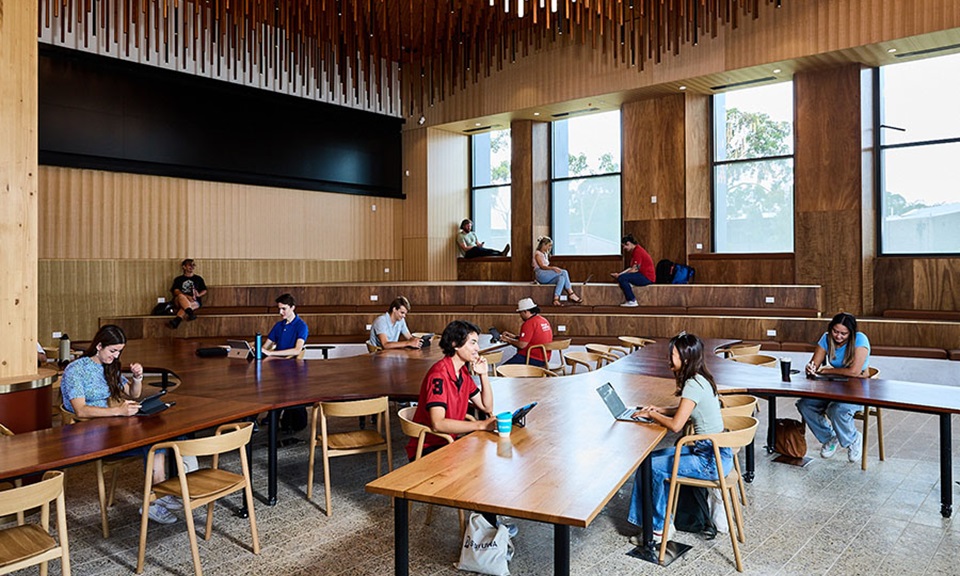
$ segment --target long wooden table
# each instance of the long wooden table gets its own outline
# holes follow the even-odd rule
[[[615,421],[595,389],[611,381],[627,405],[664,404],[675,402],[675,380],[602,371],[560,378],[536,379],[493,379],[495,412],[512,410],[536,400],[538,406],[528,414],[526,428],[516,428],[508,439],[491,432],[476,432],[368,484],[367,491],[399,498],[395,505],[395,574],[408,575],[408,524],[406,500],[411,500],[534,520],[554,525],[554,574],[569,574],[569,527],[587,527],[631,475],[644,463],[648,483],[650,477],[647,456],[667,433],[662,426]],[[651,521],[645,521],[645,540],[652,543]],[[644,516],[652,519],[652,508]]]
[[[776,397],[806,397],[937,415],[939,420],[941,503],[941,516],[951,517],[953,476],[952,465],[952,415],[960,412],[960,387],[881,379],[851,378],[844,381],[820,381],[807,379],[803,374],[794,374],[789,382],[781,382],[779,371],[725,360],[718,357],[709,357],[706,363],[724,392],[743,392],[769,397],[768,436],[767,440],[768,450],[772,450],[774,443],[773,431],[776,418]],[[653,374],[662,376],[668,373],[664,360],[666,356],[666,342],[659,342],[609,366],[606,371],[638,375]],[[753,473],[752,459],[748,458],[748,470],[745,475]],[[709,341],[710,349],[715,349],[717,342]]]

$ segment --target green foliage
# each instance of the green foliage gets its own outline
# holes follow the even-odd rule
[[[908,202],[902,195],[894,193],[887,192],[885,196],[884,209],[884,216],[898,216],[903,215],[913,210],[932,207],[922,202]]]

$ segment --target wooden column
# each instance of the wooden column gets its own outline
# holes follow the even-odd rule
[[[453,133],[430,128],[417,128],[403,132],[403,191],[406,196],[403,211],[403,258],[404,280],[455,280],[457,276],[457,263],[456,234],[460,221],[470,215],[468,175],[469,171],[469,137]]]
[[[532,281],[532,257],[537,237],[549,234],[551,220],[549,210],[549,123],[520,120],[511,123],[511,281]]]
[[[37,225],[38,111],[37,88],[38,81],[37,2],[0,2],[0,127],[0,251],[0,378],[16,377],[36,373],[37,311]]]
[[[632,233],[656,261],[664,258],[679,262],[686,262],[688,253],[698,251],[696,245],[701,244],[700,252],[710,250],[709,103],[707,96],[676,94],[653,99],[627,103],[622,106],[623,159],[622,176],[624,233]]]
[[[795,76],[795,225],[796,282],[802,284],[821,284],[823,288],[823,308],[828,316],[841,310],[855,314],[863,314],[864,270],[862,259],[864,248],[864,190],[871,178],[862,171],[862,132],[868,128],[861,116],[861,98],[870,96],[861,85],[861,69],[859,65],[850,65],[827,70],[799,73]]]

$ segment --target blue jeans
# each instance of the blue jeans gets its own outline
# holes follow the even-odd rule
[[[556,284],[554,298],[558,298],[565,291],[572,292],[572,287],[568,272],[565,269],[558,273],[551,270],[536,269],[535,274],[537,282],[541,284]]]
[[[640,286],[646,286],[654,282],[639,272],[632,272],[630,273],[625,273],[620,275],[617,280],[627,302],[635,301],[636,299],[631,285]]]
[[[672,473],[676,448],[671,448],[654,451],[650,456],[652,473],[653,519],[652,531],[663,531],[669,488],[669,483]],[[712,443],[702,439],[691,446],[684,446],[681,450],[680,463],[678,469],[678,476],[709,480],[718,480],[717,471],[714,460]],[[640,493],[640,471],[638,468],[635,478],[628,521],[637,526],[642,526],[642,499],[644,495]],[[733,467],[731,448],[720,448],[722,468],[726,476]]]
[[[841,446],[847,448],[860,439],[852,416],[864,407],[857,405],[810,398],[802,398],[795,403],[804,420],[817,439],[822,443],[828,442],[832,437],[836,436]]]

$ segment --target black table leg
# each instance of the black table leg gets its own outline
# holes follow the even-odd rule
[[[407,499],[397,497],[394,501],[395,523],[395,576],[409,576],[409,539],[408,514],[409,508]]]
[[[952,513],[952,488],[953,484],[952,475],[952,423],[951,421],[952,415],[948,413],[940,414],[940,449],[941,515],[946,518],[950,517]]]
[[[747,445],[744,451],[745,455],[745,470],[743,476],[745,482],[750,483],[754,480],[755,474],[755,441],[751,441],[751,443]]]
[[[278,484],[278,471],[277,446],[279,410],[271,410],[268,414],[268,495],[266,503],[271,506],[275,506],[277,502]]]
[[[554,559],[554,574],[557,576],[569,576],[570,572],[570,526],[561,524],[555,524]]]
[[[775,444],[775,428],[777,416],[777,411],[776,396],[767,397],[768,403],[768,421],[767,440],[766,451],[769,453],[773,453]]]
[[[659,547],[654,543],[652,524],[653,520],[652,487],[652,468],[649,456],[641,462],[639,470],[639,490],[642,495],[641,508],[641,515],[642,529],[641,536],[643,543],[626,554],[653,563],[659,563]]]

